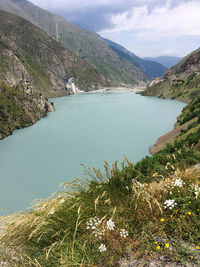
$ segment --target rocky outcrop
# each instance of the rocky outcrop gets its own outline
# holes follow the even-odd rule
[[[168,70],[165,74],[163,78],[160,82],[155,84],[152,86],[148,86],[144,92],[143,95],[155,96],[163,98],[179,99],[183,101],[188,102],[196,96],[200,95],[200,85],[199,87],[200,81],[200,48],[184,58],[177,64]]]
[[[23,128],[31,125],[37,121],[42,117],[46,116],[48,112],[55,110],[52,103],[51,103],[40,93],[31,92],[28,83],[21,82],[15,87],[10,87],[0,83],[0,140],[11,134],[16,129]]]
[[[0,81],[10,86],[15,86],[20,82],[29,81],[34,91],[40,91],[47,97],[63,96],[69,94],[69,92],[66,88],[65,80],[75,76],[76,85],[80,90],[89,91],[94,87],[98,88],[104,86],[109,85],[108,81],[100,71],[70,51],[54,40],[43,31],[24,19],[10,13],[0,10]]]

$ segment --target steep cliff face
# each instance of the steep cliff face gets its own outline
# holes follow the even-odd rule
[[[22,82],[15,87],[9,87],[4,84],[0,84],[0,140],[11,134],[16,129],[23,128],[31,125],[42,117],[46,116],[47,112],[54,110],[53,106],[42,94],[37,92],[33,93],[30,84]]]
[[[66,80],[71,77],[74,77],[76,85],[81,89],[86,91],[99,88],[100,87],[108,84],[106,79],[100,71],[93,67],[83,60],[55,41],[44,32],[29,22],[13,14],[0,10],[0,81],[10,86],[15,86],[22,81],[28,81],[32,86],[34,91],[36,90],[42,92],[46,97],[66,95],[69,93],[66,89]]]
[[[184,58],[177,64],[167,71],[163,79],[153,85],[148,87],[144,93],[146,95],[150,95],[165,98],[179,99],[188,102],[195,97],[200,95],[200,48],[199,48]]]
[[[0,0],[0,9],[6,10],[16,14],[28,20],[42,29],[57,41],[61,43],[64,47],[69,49],[92,65],[97,67],[100,72],[102,72],[112,85],[136,84],[145,83],[148,78],[144,70],[137,64],[131,63],[127,60],[121,57],[107,45],[105,41],[101,39],[99,35],[94,32],[88,31],[78,27],[64,19],[52,13],[40,8],[25,0]]]
[[[47,112],[54,110],[52,106],[45,97],[63,96],[69,94],[69,90],[66,87],[66,82],[70,77],[74,77],[76,86],[83,90],[92,90],[104,85],[109,85],[106,79],[99,71],[55,41],[44,32],[29,22],[13,14],[4,11],[0,11],[0,139],[12,134],[14,129],[22,128],[30,125],[34,123],[42,117],[46,116]]]

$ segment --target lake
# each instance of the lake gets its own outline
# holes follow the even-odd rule
[[[25,210],[34,199],[47,197],[52,193],[60,190],[59,183],[71,181],[75,178],[80,178],[84,177],[82,168],[80,163],[90,167],[102,168],[105,160],[111,165],[115,160],[122,161],[125,154],[131,162],[136,162],[149,154],[149,146],[153,145],[160,136],[173,129],[176,118],[180,113],[185,104],[177,101],[167,100],[150,97],[144,97],[132,92],[117,92],[113,93],[98,93],[75,95],[54,99],[53,100],[56,111],[49,114],[31,127],[15,131],[13,135],[8,137],[0,142],[0,203],[1,215],[20,210]]]

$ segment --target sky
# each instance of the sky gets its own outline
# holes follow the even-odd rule
[[[41,7],[58,14],[69,21],[81,27],[97,32],[103,37],[109,39],[122,45],[132,52],[141,57],[172,56],[182,57],[188,54],[194,50],[200,47],[200,0],[28,0]]]

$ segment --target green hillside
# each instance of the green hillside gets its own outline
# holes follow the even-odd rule
[[[10,86],[14,86],[21,81],[29,81],[34,89],[40,91],[47,97],[52,96],[67,95],[68,91],[65,88],[65,79],[72,77],[74,77],[76,84],[80,89],[87,90],[97,89],[97,88],[108,84],[106,78],[96,69],[61,45],[50,37],[40,29],[29,22],[13,14],[0,10],[0,74],[1,72],[0,81]]]
[[[11,134],[16,129],[23,128],[31,125],[42,117],[46,116],[47,112],[53,111],[53,106],[43,97],[41,93],[36,92],[31,94],[26,91],[26,86],[24,83],[20,83],[17,87],[13,88],[0,83],[0,140]]]
[[[159,82],[147,88],[143,94],[146,95],[150,95],[165,98],[177,99],[188,102],[195,97],[200,95],[200,48],[184,58],[177,64],[168,70],[165,75],[163,79]]]
[[[104,39],[105,41],[110,47],[113,50],[122,58],[126,60],[127,60],[134,65],[138,66],[142,71],[144,71],[151,81],[154,78],[158,77],[162,77],[167,68],[160,64],[160,63],[153,61],[140,58],[134,54],[132,53],[122,46],[114,42],[107,39]]]
[[[16,1],[14,0],[0,0],[0,8],[14,13],[25,18],[41,28],[45,31],[52,37],[59,42],[65,47],[71,50],[79,56],[98,68],[106,77],[110,81],[112,85],[137,84],[144,82],[148,79],[148,75],[139,67],[120,57],[107,45],[105,41],[100,38],[98,34],[80,28],[74,25],[60,17],[42,9],[25,0]]]

